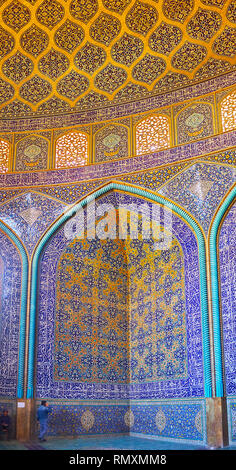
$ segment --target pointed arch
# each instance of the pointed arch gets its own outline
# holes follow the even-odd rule
[[[159,204],[163,205],[169,209],[174,211],[177,215],[183,218],[195,234],[198,244],[200,273],[201,271],[200,282],[201,304],[202,325],[203,347],[204,381],[205,397],[212,397],[212,387],[211,366],[210,349],[209,328],[208,305],[206,267],[205,239],[203,231],[197,222],[183,209],[171,201],[150,191],[135,187],[131,185],[111,182],[101,187],[77,203],[61,216],[57,220],[48,230],[46,234],[42,237],[34,251],[32,262],[32,280],[31,287],[30,310],[29,344],[28,361],[27,398],[33,398],[34,394],[34,359],[35,345],[36,323],[36,307],[38,274],[38,265],[41,253],[47,242],[60,226],[76,214],[78,210],[84,207],[94,200],[112,190],[119,190],[129,194],[133,194]]]
[[[4,234],[8,236],[12,242],[17,248],[21,256],[22,268],[21,292],[20,313],[19,341],[19,350],[18,367],[17,390],[17,398],[23,398],[24,394],[24,379],[25,357],[26,333],[26,323],[27,307],[28,285],[28,257],[25,249],[20,239],[16,236],[14,232],[1,221],[0,222],[0,229]]]
[[[209,234],[210,267],[211,279],[212,303],[213,330],[214,352],[215,365],[216,387],[216,397],[224,397],[224,388],[222,348],[221,320],[220,315],[220,303],[219,280],[219,267],[217,251],[218,238],[220,227],[229,207],[236,197],[236,184],[224,199],[216,214],[211,226]]]

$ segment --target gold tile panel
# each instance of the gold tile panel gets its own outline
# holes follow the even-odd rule
[[[175,89],[229,72],[235,68],[235,0],[148,0],[6,0],[0,2],[0,15],[1,19],[0,34],[0,108],[6,106],[11,109],[11,103],[21,103],[21,108],[30,109],[32,114],[42,114],[46,108],[48,114],[55,114],[63,112],[63,103],[66,112],[78,109],[81,102],[86,108],[100,107],[112,103],[136,100]]]

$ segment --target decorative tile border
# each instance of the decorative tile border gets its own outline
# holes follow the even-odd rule
[[[206,445],[207,438],[206,433],[206,415],[205,400],[170,399],[172,400],[137,400],[132,401],[116,400],[109,400],[105,402],[101,400],[48,400],[49,407],[51,408],[48,424],[48,436],[70,436],[121,433],[155,438],[155,439],[199,445]],[[40,400],[36,400],[36,407],[40,406]],[[35,432],[37,432],[36,423],[35,424]]]
[[[170,400],[152,400],[130,401],[130,433],[134,434],[154,437],[158,439],[179,442],[185,442],[206,445],[207,436],[206,433],[206,409],[204,400],[189,400],[174,399]]]
[[[12,356],[5,359],[7,363],[11,363],[11,369],[13,369],[13,364],[18,362],[18,379],[14,376],[13,381],[15,385],[10,386],[12,379],[8,378],[7,393],[11,396],[16,396],[15,388],[17,387],[17,398],[23,398],[24,377],[26,329],[27,293],[28,295],[28,256],[22,243],[14,233],[0,221],[0,234],[1,242],[0,246],[2,250],[2,258],[6,256],[6,264],[8,271],[8,296],[5,296],[5,300],[2,306],[2,312],[4,312],[4,303],[5,305],[5,311],[4,322],[8,318],[9,312],[9,305],[11,305],[10,313],[13,321],[9,322],[11,328],[7,327],[7,334],[13,335],[9,339],[9,343],[12,349]],[[4,351],[2,351],[1,363],[4,364]],[[9,288],[12,282],[16,283],[14,289]],[[10,303],[10,295],[15,296]],[[17,309],[14,316],[14,308],[18,308]],[[15,365],[16,373],[17,376],[17,365]],[[14,275],[14,269],[16,270]]]
[[[96,400],[88,401],[47,400],[51,411],[48,422],[48,436],[81,435],[105,434],[118,433],[129,433],[129,426],[127,425],[126,418],[129,408],[128,402],[110,401],[98,401]],[[40,401],[37,399],[36,406],[40,406]],[[34,432],[38,432],[36,428]]]
[[[116,175],[134,172],[152,168],[161,165],[170,164],[191,158],[207,155],[214,152],[236,146],[236,131],[226,133],[211,137],[207,139],[184,145],[167,149],[156,153],[99,164],[94,164],[82,167],[62,170],[49,170],[26,173],[8,173],[0,175],[0,188],[21,187],[35,186],[77,182],[85,180],[91,180],[97,178],[106,178],[111,177],[114,179]]]

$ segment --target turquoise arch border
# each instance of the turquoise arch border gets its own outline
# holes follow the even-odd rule
[[[0,220],[0,229],[9,237],[19,250],[21,256],[22,262],[22,274],[21,293],[20,316],[19,346],[18,370],[17,387],[17,398],[23,398],[24,394],[24,377],[25,355],[26,329],[27,302],[28,288],[28,257],[25,249],[23,245],[16,235],[4,224]]]
[[[212,302],[213,331],[214,349],[215,370],[216,386],[216,397],[224,397],[224,384],[222,356],[222,343],[221,330],[220,307],[219,277],[217,247],[217,240],[220,224],[228,208],[236,196],[236,185],[234,187],[225,199],[219,209],[212,224],[209,236],[210,264],[211,280]]]
[[[30,311],[29,343],[28,364],[27,398],[33,398],[34,394],[34,354],[35,350],[36,318],[37,285],[38,279],[38,264],[40,255],[45,245],[49,239],[61,225],[74,215],[81,208],[88,204],[95,199],[111,190],[120,190],[128,193],[147,198],[151,201],[164,205],[173,210],[187,221],[193,230],[198,240],[199,253],[200,277],[201,304],[202,320],[203,350],[204,378],[205,397],[212,397],[212,387],[211,368],[210,349],[209,326],[207,285],[205,240],[202,230],[193,218],[182,209],[173,203],[160,196],[143,189],[114,182],[111,182],[95,191],[76,204],[58,219],[49,229],[40,241],[35,251],[32,261],[32,277],[31,288]]]

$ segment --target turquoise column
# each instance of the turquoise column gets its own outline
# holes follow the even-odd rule
[[[198,242],[199,254],[200,280],[201,305],[202,323],[203,354],[204,370],[204,379],[205,397],[212,397],[211,362],[210,355],[209,322],[207,288],[206,263],[205,238],[202,231],[194,219],[182,209],[173,203],[165,199],[161,196],[150,193],[149,191],[118,183],[109,183],[84,199],[69,210],[52,226],[41,240],[35,251],[32,264],[32,279],[31,290],[30,313],[29,348],[28,359],[28,370],[27,393],[27,398],[33,398],[34,394],[34,362],[35,340],[36,314],[37,283],[38,281],[38,264],[41,252],[49,239],[61,225],[74,215],[81,208],[82,208],[98,197],[112,190],[120,190],[146,198],[165,206],[179,215],[190,225],[196,236]]]
[[[19,249],[22,261],[22,274],[21,293],[20,316],[19,341],[19,349],[18,368],[17,391],[17,398],[23,398],[24,394],[24,377],[25,355],[26,326],[27,303],[28,283],[28,259],[26,251],[23,245],[14,233],[6,226],[0,221],[0,227],[3,232],[9,237],[16,246]]]
[[[214,347],[215,368],[216,384],[216,397],[224,397],[224,381],[223,374],[222,351],[221,325],[220,314],[220,303],[219,280],[218,260],[217,251],[217,240],[220,223],[225,213],[230,205],[233,201],[236,195],[236,185],[234,187],[222,204],[217,213],[211,228],[209,239],[210,259],[211,286],[212,296],[212,309],[213,325]]]

